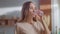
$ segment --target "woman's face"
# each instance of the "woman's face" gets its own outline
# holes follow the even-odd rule
[[[30,3],[29,11],[31,16],[34,17],[35,17],[34,11],[35,9],[35,5],[32,3]]]

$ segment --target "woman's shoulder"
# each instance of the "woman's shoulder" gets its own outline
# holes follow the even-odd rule
[[[25,23],[23,22],[17,22],[16,24],[18,25],[23,24]]]
[[[24,27],[24,24],[26,24],[22,22],[18,22],[17,21],[16,26],[20,28]]]
[[[26,22],[17,22],[16,25],[19,26],[23,26],[30,25]]]

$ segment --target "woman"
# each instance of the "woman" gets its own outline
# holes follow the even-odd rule
[[[50,32],[46,25],[45,24],[44,22],[42,26],[42,24],[43,23],[39,22],[40,17],[34,12],[35,8],[35,6],[32,2],[28,1],[30,2],[26,2],[23,4],[22,13],[22,19],[20,23],[17,23],[16,32],[16,34],[50,34]],[[35,20],[34,18],[35,16]],[[44,25],[46,26],[43,26]],[[44,33],[45,32],[47,33]]]

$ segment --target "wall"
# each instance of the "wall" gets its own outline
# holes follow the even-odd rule
[[[52,15],[52,34],[57,34],[55,33],[60,34],[58,33],[59,31],[59,27],[60,29],[59,24],[60,26],[59,21],[59,15],[60,13],[58,0],[52,0],[52,8],[51,6],[52,10],[52,13],[51,11]]]
[[[32,1],[33,2],[37,5],[38,5],[37,2],[38,4],[38,0],[0,0],[0,15],[5,14],[8,12],[17,11],[21,11],[22,6],[24,2],[28,1]]]

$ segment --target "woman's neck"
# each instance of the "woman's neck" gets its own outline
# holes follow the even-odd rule
[[[33,19],[34,18],[28,17],[24,19],[24,21],[29,23],[33,23]]]

